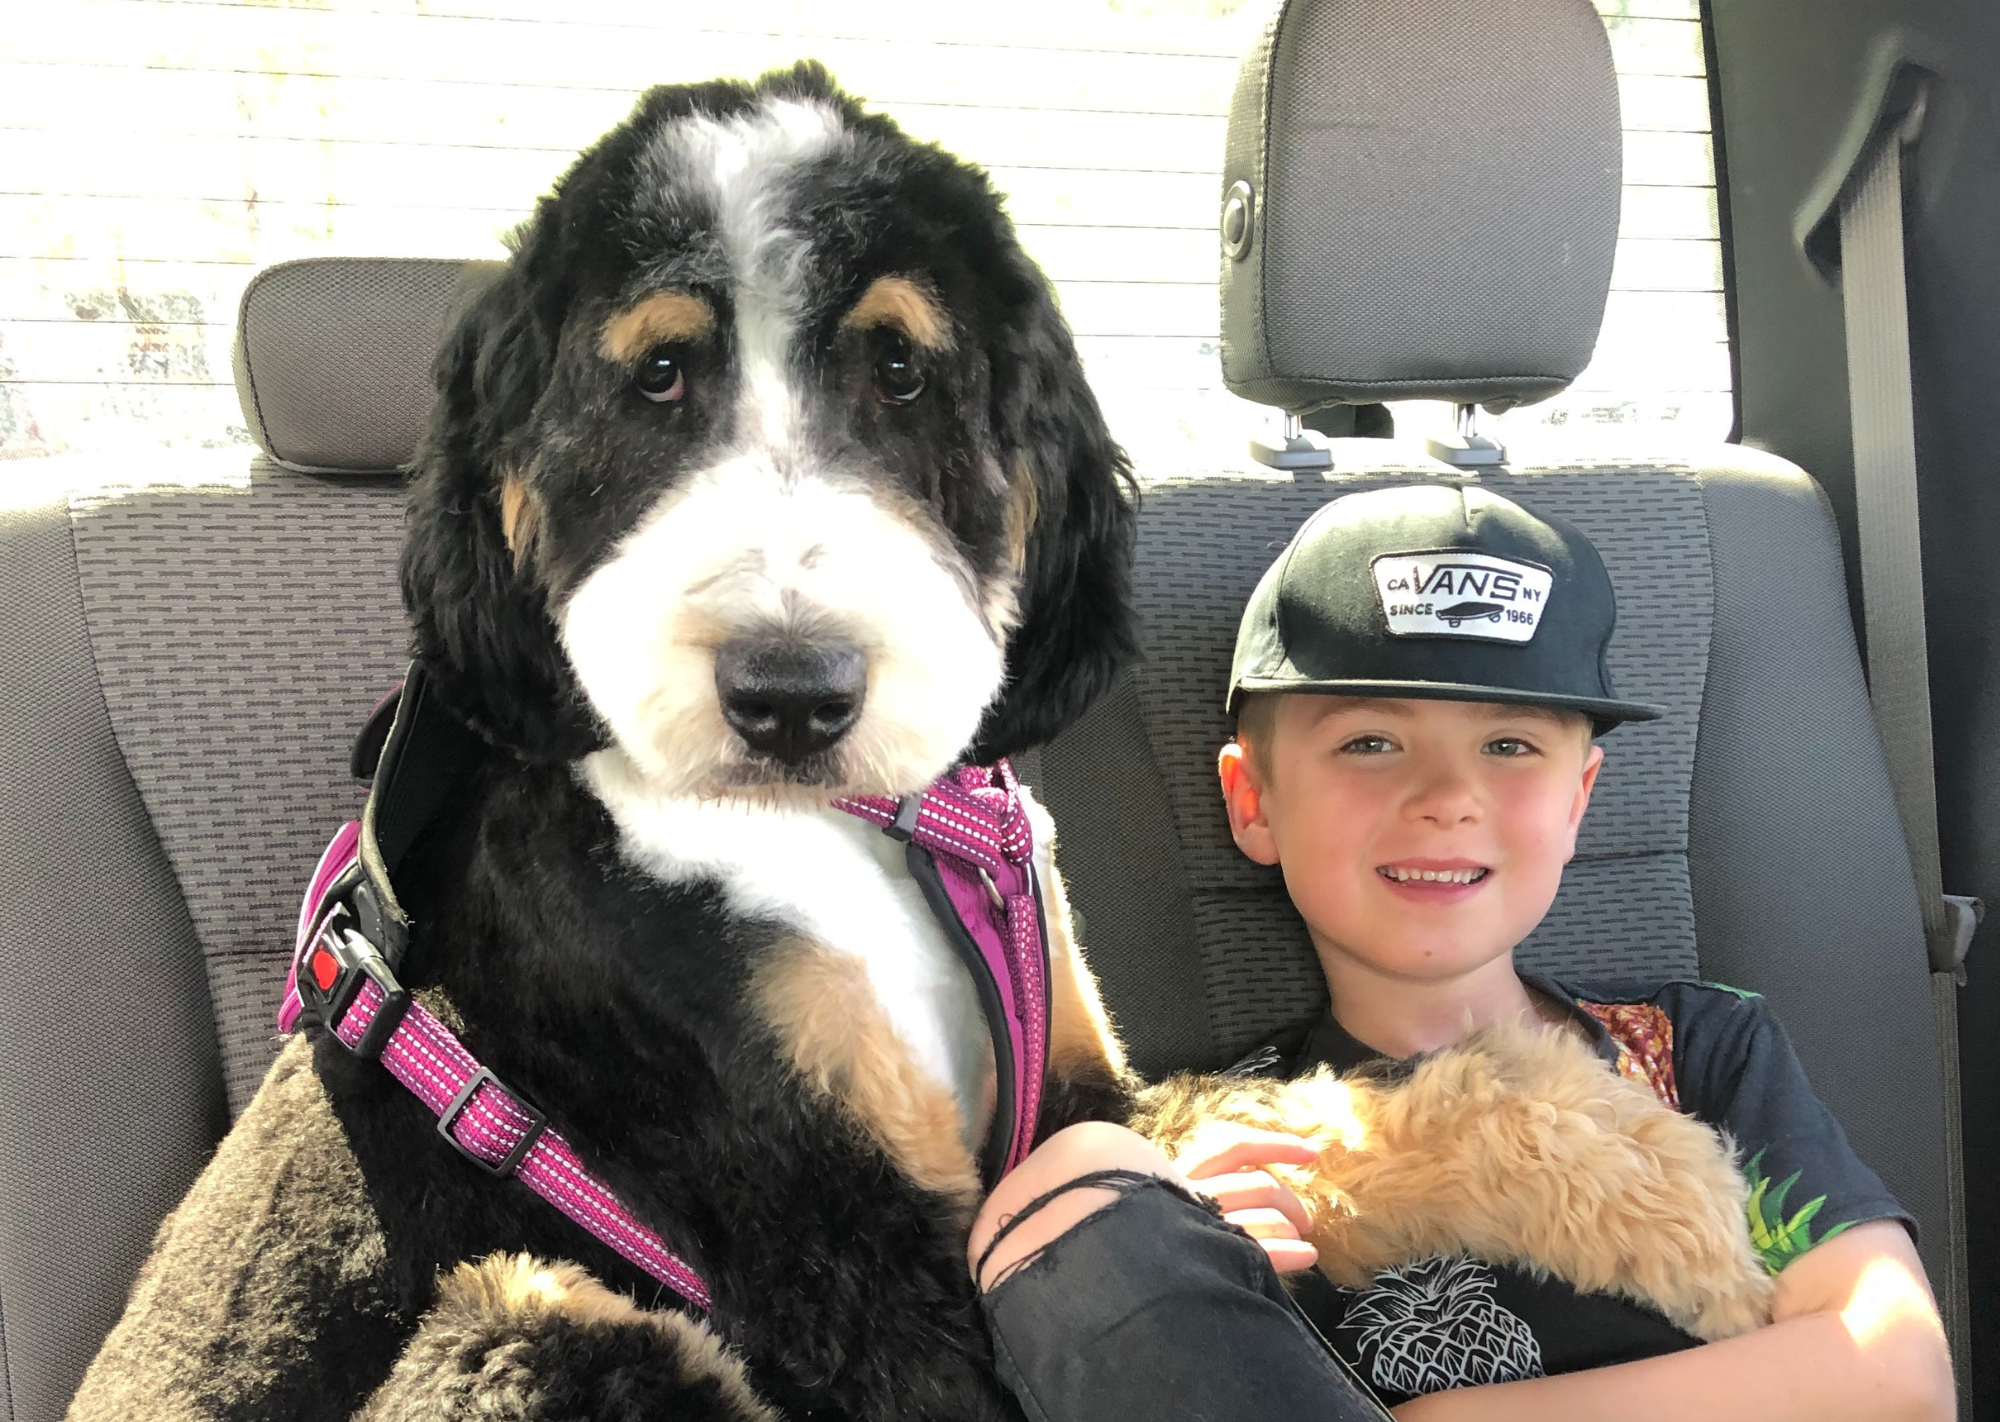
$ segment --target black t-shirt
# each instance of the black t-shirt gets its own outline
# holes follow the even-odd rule
[[[1631,988],[1583,988],[1524,974],[1523,980],[1569,1010],[1593,1041],[1608,1067],[1649,1086],[1667,1105],[1726,1131],[1735,1140],[1750,1188],[1746,1224],[1754,1245],[1772,1274],[1817,1244],[1861,1222],[1894,1217],[1915,1233],[1915,1222],[1849,1145],[1838,1124],[1814,1094],[1779,1023],[1761,997],[1724,986],[1681,981]],[[1315,1271],[1298,1278],[1297,1301],[1337,1351],[1392,1406],[1418,1394],[1606,1366],[1696,1345],[1652,1308],[1608,1294],[1580,1294],[1566,1284],[1463,1255],[1435,1258],[1386,1270],[1364,1291],[1341,1290]],[[1343,1071],[1382,1058],[1343,1030],[1329,1013],[1284,1035],[1244,1067],[1297,1076],[1321,1063]]]

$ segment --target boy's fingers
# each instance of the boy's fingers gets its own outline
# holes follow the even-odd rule
[[[1189,1179],[1198,1179],[1271,1164],[1307,1165],[1317,1160],[1319,1152],[1309,1140],[1288,1134],[1244,1128],[1240,1135],[1233,1135],[1227,1144],[1212,1149],[1209,1142],[1198,1142],[1196,1148],[1174,1159],[1176,1168]]]
[[[1297,1227],[1284,1213],[1275,1209],[1258,1207],[1226,1211],[1224,1218],[1256,1239],[1263,1240],[1298,1237]]]
[[[1271,1238],[1258,1240],[1277,1273],[1282,1274],[1301,1271],[1313,1267],[1317,1261],[1317,1250],[1311,1245],[1302,1241],[1285,1238]]]
[[[1214,1200],[1227,1216],[1237,1210],[1256,1208],[1276,1209],[1292,1222],[1301,1235],[1310,1229],[1310,1217],[1303,1204],[1292,1190],[1263,1171],[1246,1171],[1190,1182],[1194,1188]]]

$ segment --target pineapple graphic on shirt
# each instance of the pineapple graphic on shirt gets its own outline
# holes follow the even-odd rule
[[[1528,1324],[1493,1299],[1494,1279],[1488,1265],[1464,1255],[1438,1257],[1378,1273],[1372,1289],[1354,1298],[1345,1312],[1342,1328],[1354,1330],[1377,1387],[1414,1396],[1450,1389],[1525,1379],[1543,1375],[1540,1347]]]
[[[1786,1197],[1803,1173],[1795,1170],[1773,1189],[1771,1178],[1761,1172],[1766,1151],[1760,1149],[1741,1169],[1750,1188],[1746,1209],[1751,1241],[1769,1273],[1774,1277],[1797,1258],[1854,1226],[1854,1221],[1841,1222],[1815,1240],[1810,1229],[1826,1200],[1824,1193],[1807,1202],[1789,1217],[1785,1213]]]

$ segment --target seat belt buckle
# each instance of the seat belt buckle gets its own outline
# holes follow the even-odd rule
[[[1934,971],[1951,972],[1959,986],[1964,986],[1966,979],[1964,964],[1976,932],[1985,915],[1985,905],[1980,898],[1942,893],[1946,921],[1943,945],[1948,953],[1948,961],[1934,966]]]
[[[297,988],[303,1012],[346,1046],[338,1030],[366,982],[374,981],[383,997],[363,1035],[348,1049],[364,1060],[377,1060],[408,1008],[410,999],[377,947],[357,929],[353,913],[344,901],[336,901],[325,917],[298,966]]]

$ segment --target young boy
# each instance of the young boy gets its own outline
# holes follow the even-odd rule
[[[1256,862],[1279,865],[1325,971],[1332,1007],[1263,1054],[1288,1074],[1432,1052],[1485,1023],[1522,1018],[1586,1038],[1613,1069],[1646,1083],[1667,1103],[1731,1134],[1752,1185],[1750,1234],[1777,1281],[1772,1325],[1701,1348],[1650,1309],[1465,1257],[1412,1261],[1353,1294],[1306,1270],[1297,1297],[1335,1355],[1299,1323],[1254,1246],[1224,1237],[1216,1212],[1258,1238],[1271,1265],[1294,1271],[1313,1262],[1298,1202],[1261,1167],[1312,1161],[1306,1142],[1250,1132],[1208,1159],[1170,1162],[1129,1131],[1084,1126],[1053,1138],[993,1193],[975,1226],[972,1253],[1003,1371],[1033,1416],[1381,1417],[1370,1390],[1404,1422],[1524,1418],[1947,1419],[1954,1407],[1947,1349],[1904,1211],[1853,1151],[1810,1089],[1775,1018],[1755,995],[1683,981],[1595,992],[1515,970],[1513,951],[1549,910],[1604,756],[1592,737],[1657,710],[1616,698],[1604,659],[1616,615],[1608,576],[1583,535],[1476,487],[1421,486],[1347,496],[1310,518],[1253,594],[1239,632],[1229,703],[1239,730],[1219,758],[1222,790],[1236,844]],[[1204,1216],[1175,1187],[1191,1185],[1214,1201]]]

